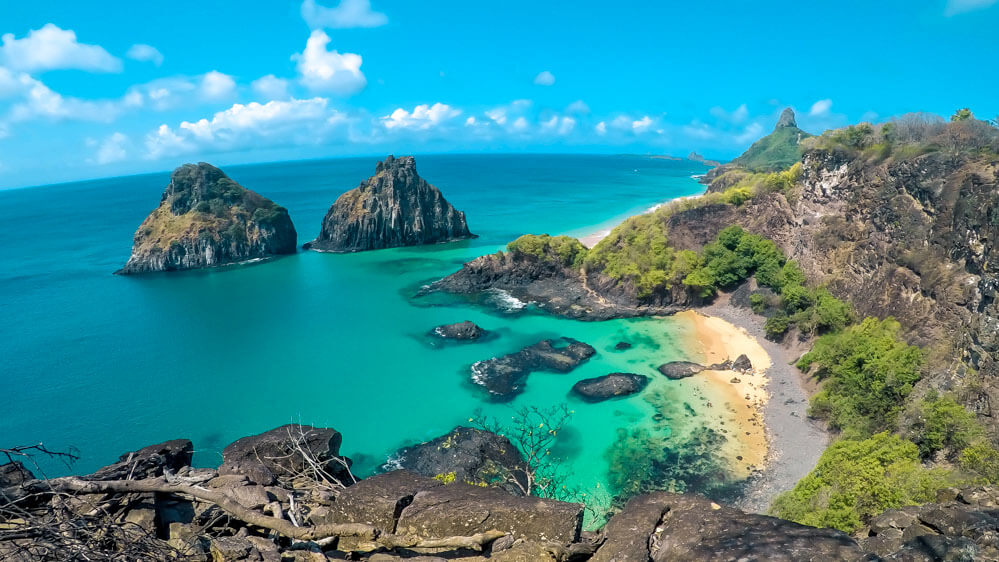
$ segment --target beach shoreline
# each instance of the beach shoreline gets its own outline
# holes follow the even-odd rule
[[[763,396],[746,391],[744,382],[737,392],[744,397],[751,397],[756,410],[754,418],[761,421],[758,426],[765,437],[765,454],[759,467],[750,477],[744,492],[734,506],[747,512],[766,513],[777,495],[792,488],[814,468],[831,439],[824,425],[807,417],[810,396],[800,372],[795,366],[801,350],[768,340],[763,329],[765,319],[748,309],[731,304],[729,294],[720,294],[713,304],[677,314],[694,316],[700,339],[705,340],[708,353],[726,349],[724,339],[712,335],[712,331],[730,335],[734,344],[727,348],[729,356],[722,359],[734,359],[745,346],[730,334],[737,333],[753,341],[768,357],[770,364],[758,379],[755,390]],[[732,371],[721,371],[716,375],[707,377],[713,387],[734,386],[723,377]],[[752,429],[746,429],[751,435],[739,434],[739,442],[747,438],[750,450],[758,450],[758,439]],[[697,318],[704,318],[698,328]],[[757,362],[750,357],[755,370]]]

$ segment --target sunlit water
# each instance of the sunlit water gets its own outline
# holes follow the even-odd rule
[[[469,227],[481,237],[467,242],[343,255],[303,252],[257,264],[207,271],[125,277],[111,275],[128,257],[133,233],[146,214],[156,206],[169,177],[165,173],[0,192],[0,380],[4,408],[0,420],[0,445],[44,442],[53,449],[79,448],[81,457],[73,472],[85,472],[114,461],[119,454],[148,444],[181,437],[194,440],[198,465],[216,465],[223,447],[235,439],[293,421],[336,428],[343,433],[343,452],[354,458],[358,473],[370,474],[398,447],[433,438],[468,420],[478,407],[487,415],[509,420],[511,406],[569,404],[575,415],[561,435],[556,453],[568,460],[573,485],[601,491],[607,472],[606,449],[616,440],[617,428],[649,423],[654,409],[641,395],[597,404],[582,403],[567,394],[577,380],[619,371],[655,375],[654,367],[664,361],[698,354],[683,347],[689,327],[668,319],[625,320],[591,323],[560,319],[527,309],[514,312],[451,298],[413,299],[419,286],[458,269],[464,261],[495,251],[522,233],[586,234],[661,202],[703,190],[690,176],[705,171],[700,164],[632,156],[465,155],[417,157],[418,171],[468,216]],[[265,164],[225,169],[233,179],[288,208],[299,232],[299,244],[313,239],[332,200],[374,172],[375,158]],[[558,335],[571,337],[595,345],[599,354],[571,374],[531,374],[525,391],[510,405],[493,404],[469,379],[469,365]],[[426,333],[435,325],[468,319],[497,336],[478,343],[436,346]],[[621,339],[636,345],[623,353],[612,348]],[[669,382],[659,376],[646,393]]]

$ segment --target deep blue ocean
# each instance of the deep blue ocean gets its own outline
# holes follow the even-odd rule
[[[569,375],[533,374],[513,406],[569,403],[575,413],[559,444],[579,483],[592,487],[607,475],[603,453],[614,440],[616,428],[641,423],[654,412],[640,396],[596,404],[579,403],[566,394],[576,380],[617,371],[654,373],[654,365],[695,352],[677,348],[687,328],[667,318],[589,323],[559,319],[524,308],[473,304],[461,299],[413,299],[420,286],[460,268],[463,262],[498,249],[524,232],[581,235],[602,230],[657,203],[704,191],[690,176],[706,171],[702,164],[638,156],[568,155],[417,155],[417,171],[467,215],[470,229],[481,237],[467,242],[341,255],[305,251],[260,263],[214,270],[129,277],[111,275],[128,259],[134,230],[157,204],[170,175],[163,173],[0,191],[0,447],[43,442],[53,449],[77,448],[81,458],[71,472],[87,472],[116,460],[121,453],[170,438],[192,438],[198,465],[217,465],[222,447],[235,439],[293,421],[334,427],[343,433],[343,452],[353,457],[362,476],[377,468],[398,447],[433,438],[468,420],[477,407],[499,417],[509,416],[509,407],[490,403],[480,389],[469,382],[469,366],[475,361],[512,352],[546,337],[569,336],[596,346],[599,355]],[[234,180],[288,208],[302,244],[316,237],[324,214],[337,196],[375,172],[375,158],[272,163],[224,168]],[[481,343],[436,347],[426,333],[436,325],[469,319],[499,336]],[[640,343],[631,353],[615,353],[611,348],[621,338]]]

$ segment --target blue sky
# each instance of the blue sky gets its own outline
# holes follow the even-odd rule
[[[440,0],[350,0],[103,2],[98,10],[89,2],[55,0],[48,2],[3,2],[0,20],[0,188],[170,169],[186,161],[206,160],[221,165],[269,160],[437,152],[581,152],[685,154],[693,149],[715,158],[732,158],[769,130],[783,106],[795,107],[801,128],[814,132],[862,120],[878,121],[915,110],[946,115],[965,105],[985,119],[999,115],[999,75],[995,71],[999,9],[996,0],[796,2],[658,2],[578,0],[572,3],[510,0],[501,3]]]

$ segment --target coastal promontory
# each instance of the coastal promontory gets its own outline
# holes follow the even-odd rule
[[[304,245],[306,249],[344,253],[404,246],[413,246],[473,238],[467,226],[465,214],[451,205],[438,189],[417,175],[414,157],[396,157],[390,155],[376,166],[376,173],[354,189],[341,195],[330,208],[322,222],[321,232],[315,240]]]
[[[131,274],[213,267],[295,252],[297,235],[287,210],[268,199],[239,185],[218,168],[204,162],[197,164],[186,164],[174,170],[157,208],[147,216],[134,235],[132,252],[128,261],[118,274]]]

